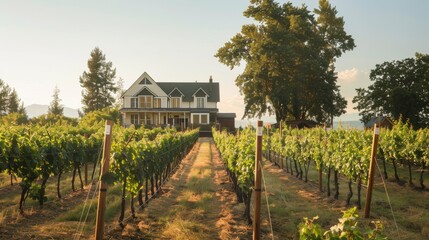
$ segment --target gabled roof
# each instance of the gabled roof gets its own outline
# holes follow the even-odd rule
[[[205,89],[200,88],[191,96],[196,97],[207,97],[205,96],[209,97],[209,94],[206,94],[208,93],[203,90]]]
[[[181,97],[185,96],[178,88],[174,88],[168,95],[168,96],[173,97],[177,97],[181,96]]]
[[[364,125],[366,128],[370,128],[374,127],[374,124],[377,124],[377,127],[379,123],[383,124],[390,124],[390,126],[392,126],[394,125],[392,121],[391,121],[389,117],[383,116],[374,116]]]
[[[215,82],[209,83],[211,82],[157,82],[158,86],[165,92],[170,93],[176,88],[184,95],[182,101],[193,101],[193,94],[197,92],[201,88],[208,95],[207,100],[209,102],[219,102],[220,100],[219,87],[219,83]]]
[[[143,89],[134,96],[143,95],[147,95],[158,96],[153,92],[147,87],[143,87]]]
[[[167,95],[149,75],[145,72],[123,93],[122,97],[128,96],[126,97],[135,96],[140,92],[146,87],[155,95],[161,97],[167,97]],[[145,84],[140,84],[143,80],[147,83]],[[146,81],[148,81],[152,84],[146,84],[149,82]]]

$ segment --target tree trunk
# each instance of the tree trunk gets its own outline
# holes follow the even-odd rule
[[[289,158],[290,168],[290,174],[293,175],[294,175],[293,170],[292,160],[293,159]]]
[[[361,193],[362,181],[360,177],[359,177],[357,181],[357,195],[358,193],[357,199],[357,203],[358,209],[361,209]]]
[[[299,179],[302,180],[303,178],[303,172],[302,168],[301,163],[298,163],[299,169]]]
[[[304,180],[306,182],[308,182],[308,173],[310,164],[310,160],[307,160],[307,163],[305,167],[304,165],[305,169],[305,173]]]
[[[96,168],[98,161],[97,159],[94,163],[92,172],[91,177],[91,183],[93,181]]]
[[[338,176],[338,172],[336,169],[334,172],[334,177],[335,191],[334,198],[337,199],[338,199],[339,195],[339,185]]]
[[[396,182],[399,183],[400,183],[400,181],[399,177],[397,173],[397,168],[395,159],[392,159],[393,166],[394,170],[394,174]]]
[[[285,161],[286,171],[288,174],[289,172],[289,168],[287,160],[287,157],[285,157],[282,161],[284,160]]]
[[[40,207],[42,207],[44,202],[45,192],[46,187],[46,183],[49,178],[49,175],[45,176],[44,175],[42,182],[41,187],[39,191],[39,203]]]
[[[153,174],[150,178],[151,188],[151,196],[153,197],[155,193],[154,186],[155,188],[154,183],[154,179]]]
[[[423,161],[421,162],[421,166],[420,181],[421,189],[425,189],[424,180],[424,174],[426,165],[425,161]]]
[[[327,179],[327,195],[329,198],[331,194],[330,183],[331,171],[331,167],[328,168]]]
[[[125,226],[123,222],[124,218],[125,208],[125,202],[126,186],[127,182],[125,178],[123,185],[122,196],[121,205],[121,209],[120,216],[118,220],[118,222],[121,228],[124,229]]]
[[[299,176],[299,172],[297,164],[297,162],[294,158],[293,162],[294,160],[294,164],[296,173],[295,177],[298,177]]]
[[[72,182],[72,190],[74,193],[75,189],[75,184],[74,186],[75,182],[76,169],[75,167],[73,171]]]
[[[22,191],[21,192],[21,196],[19,206],[20,214],[23,214],[24,213],[23,208],[24,203],[27,195],[28,195],[29,188],[26,183],[24,184],[22,184],[21,187]]]
[[[143,198],[143,190],[141,187],[138,192],[137,199],[139,203],[139,207],[142,208],[143,208],[144,203]]]
[[[57,195],[59,199],[61,199],[60,186],[60,182],[62,173],[61,171],[58,175],[57,180]]]
[[[349,179],[348,186],[349,190],[349,194],[348,192],[346,203],[347,201],[347,205],[350,205],[350,201],[353,195],[352,186],[352,181],[353,180]]]
[[[245,210],[244,215],[247,220],[248,224],[250,225],[252,224],[251,213],[250,214],[251,206],[250,208],[251,200],[251,196],[252,192],[250,191],[249,195],[245,194],[243,194],[243,196],[245,203]]]
[[[412,186],[414,185],[412,179],[412,165],[410,161],[406,161],[408,162],[409,178],[409,185]]]
[[[148,187],[149,183],[149,179],[147,177],[145,180],[145,201],[147,204],[149,197],[148,199],[149,185]]]
[[[131,197],[130,205],[131,209],[132,218],[134,219],[136,218],[135,213],[134,198],[134,194],[132,194]]]
[[[388,179],[387,170],[386,165],[386,161],[384,157],[382,158],[383,168],[384,179]]]
[[[78,175],[80,180],[81,190],[85,187],[84,186],[81,174],[80,167],[77,167]]]

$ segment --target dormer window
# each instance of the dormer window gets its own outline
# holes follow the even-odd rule
[[[205,97],[196,97],[196,100],[197,108],[204,108],[205,106]]]

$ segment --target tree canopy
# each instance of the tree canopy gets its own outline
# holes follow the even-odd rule
[[[61,99],[59,97],[59,91],[58,87],[55,87],[53,97],[53,99],[48,109],[48,113],[50,114],[57,115],[63,115],[64,108],[60,103]]]
[[[82,95],[83,97],[82,102],[84,106],[83,108],[84,114],[95,110],[99,110],[113,105],[115,101],[114,94],[116,93],[117,89],[115,81],[116,75],[116,68],[113,68],[112,63],[107,61],[106,60],[105,56],[97,46],[91,53],[87,64],[88,68],[88,72],[85,70],[80,78],[80,83],[83,88]]]
[[[244,12],[244,16],[254,19],[257,23],[242,26],[242,31],[234,36],[219,49],[215,55],[219,61],[232,69],[244,62],[246,65],[244,71],[236,78],[235,82],[244,98],[245,106],[244,117],[251,117],[260,116],[266,113],[275,114],[278,121],[282,120],[311,118],[320,121],[325,121],[334,116],[342,115],[347,104],[346,100],[340,95],[334,64],[336,58],[340,57],[344,51],[352,50],[355,46],[353,38],[345,32],[343,18],[337,16],[337,10],[326,0],[319,0],[319,8],[314,10],[314,13],[310,12],[305,5],[299,7],[293,6],[290,2],[280,5],[272,0],[251,0],[248,9]]]
[[[368,122],[371,118],[378,113],[388,116],[396,120],[408,121],[416,128],[425,127],[429,127],[429,55],[425,54],[416,53],[415,58],[410,58],[377,64],[374,69],[370,71],[370,79],[374,83],[367,88],[356,88],[357,94],[352,101],[358,105],[355,109],[360,110],[361,119],[364,123]]]

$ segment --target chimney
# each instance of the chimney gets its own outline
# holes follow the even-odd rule
[[[213,79],[211,75],[210,74],[209,83],[213,83]]]

